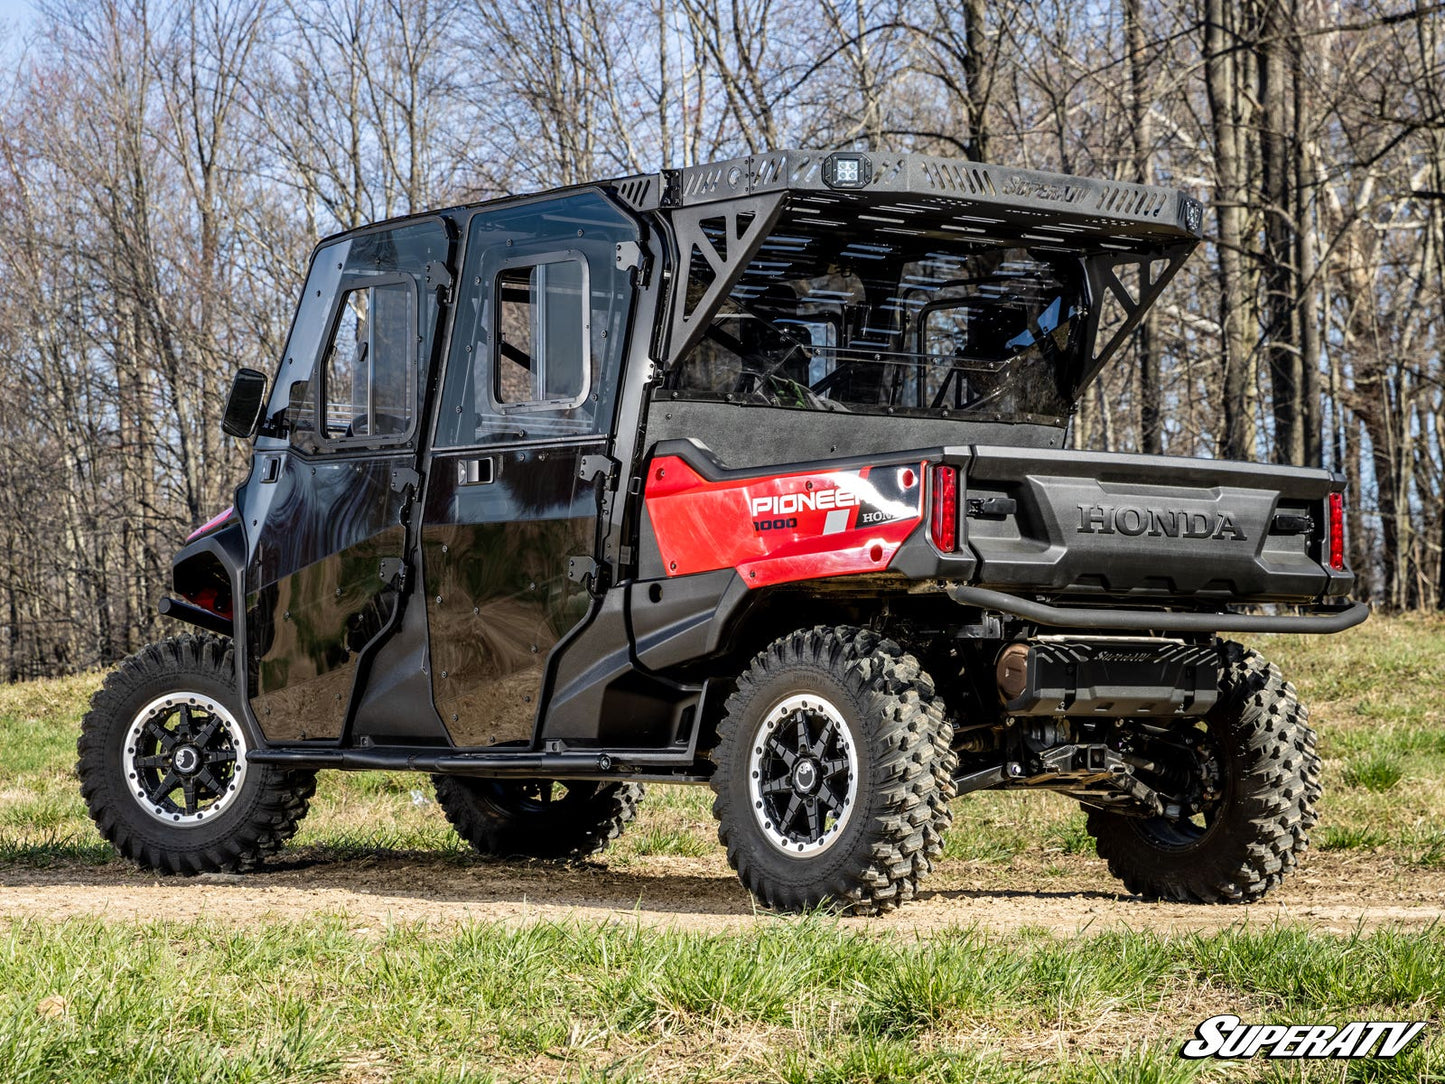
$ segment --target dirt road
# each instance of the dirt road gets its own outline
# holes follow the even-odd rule
[[[314,859],[302,852],[248,875],[212,875],[191,879],[157,878],[122,865],[0,870],[0,916],[47,918],[87,915],[115,921],[206,918],[241,924],[335,915],[362,930],[397,922],[527,921],[531,920],[634,921],[699,930],[733,929],[775,919],[757,913],[720,855],[701,858],[655,858],[563,868],[517,863],[456,863],[425,854],[391,852],[348,862]],[[846,924],[879,932],[915,933],[972,923],[999,933],[1030,927],[1066,934],[1123,927],[1181,931],[1286,921],[1337,932],[1388,924],[1421,928],[1445,917],[1445,871],[1408,869],[1381,854],[1316,854],[1264,903],[1238,908],[1149,903],[1122,896],[1097,859],[1066,855],[1042,868],[945,861],[919,898],[898,913],[878,919],[846,919]]]

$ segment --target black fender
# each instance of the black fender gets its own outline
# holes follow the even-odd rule
[[[158,607],[160,613],[222,635],[237,637],[236,607],[244,604],[245,541],[240,521],[233,518],[219,528],[189,541],[173,558],[172,583],[179,598],[162,599]]]
[[[249,657],[245,621],[245,597],[246,543],[242,522],[233,516],[219,528],[188,540],[173,558],[173,587],[181,599],[164,599],[157,609],[163,614],[233,640],[241,725],[245,728],[252,751],[257,752],[270,748],[250,707],[248,673]]]

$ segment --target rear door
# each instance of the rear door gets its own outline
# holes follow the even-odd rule
[[[272,742],[342,737],[359,655],[390,624],[399,597],[405,544],[404,510],[417,489],[415,466],[423,390],[420,375],[427,371],[437,333],[440,305],[426,280],[429,264],[446,265],[448,232],[439,218],[353,235],[317,250],[278,379],[276,396],[289,404],[290,443],[270,452],[261,446],[243,500],[249,544],[246,584],[247,693],[263,731]]]
[[[454,744],[465,747],[531,743],[544,666],[553,647],[588,614],[592,598],[568,569],[582,572],[597,555],[599,498],[590,468],[611,452],[611,429],[633,295],[630,269],[640,236],[636,224],[596,191],[584,191],[476,213],[467,226],[467,247],[428,477],[421,534],[434,702]]]

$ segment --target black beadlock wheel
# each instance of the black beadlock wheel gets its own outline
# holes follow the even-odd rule
[[[843,627],[800,630],[776,640],[753,659],[728,701],[713,756],[717,766],[711,781],[720,840],[743,885],[764,905],[783,912],[826,906],[854,913],[883,913],[912,898],[942,850],[944,833],[950,824],[955,756],[950,750],[952,731],[928,674],[898,644],[861,628]]]
[[[1095,838],[1098,854],[1130,892],[1151,899],[1206,903],[1257,901],[1295,867],[1308,845],[1308,831],[1316,822],[1315,806],[1322,792],[1315,733],[1307,724],[1307,711],[1277,667],[1239,644],[1225,644],[1227,663],[1219,700],[1205,720],[1198,751],[1208,801],[1202,814],[1191,818],[1139,818],[1096,809],[1087,810],[1087,830]]]
[[[575,780],[571,781],[479,779],[435,774],[432,778],[439,805],[459,835],[481,854],[497,857],[523,857],[565,861],[600,854],[634,818],[645,791],[641,784]]]
[[[89,813],[103,836],[126,858],[156,872],[188,874],[246,869],[278,850],[294,834],[314,791],[315,773],[246,764],[247,743],[234,676],[234,656],[230,641],[210,636],[181,635],[156,643],[127,658],[107,677],[82,722],[76,769]]]

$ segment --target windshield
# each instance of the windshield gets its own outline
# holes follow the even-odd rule
[[[1085,338],[1082,278],[1077,261],[1010,247],[931,237],[918,230],[904,236],[876,228],[864,234],[841,223],[794,222],[777,226],[714,312],[702,337],[669,375],[670,388],[687,396],[815,410],[955,416],[1062,424],[1070,412],[1069,382]]]

